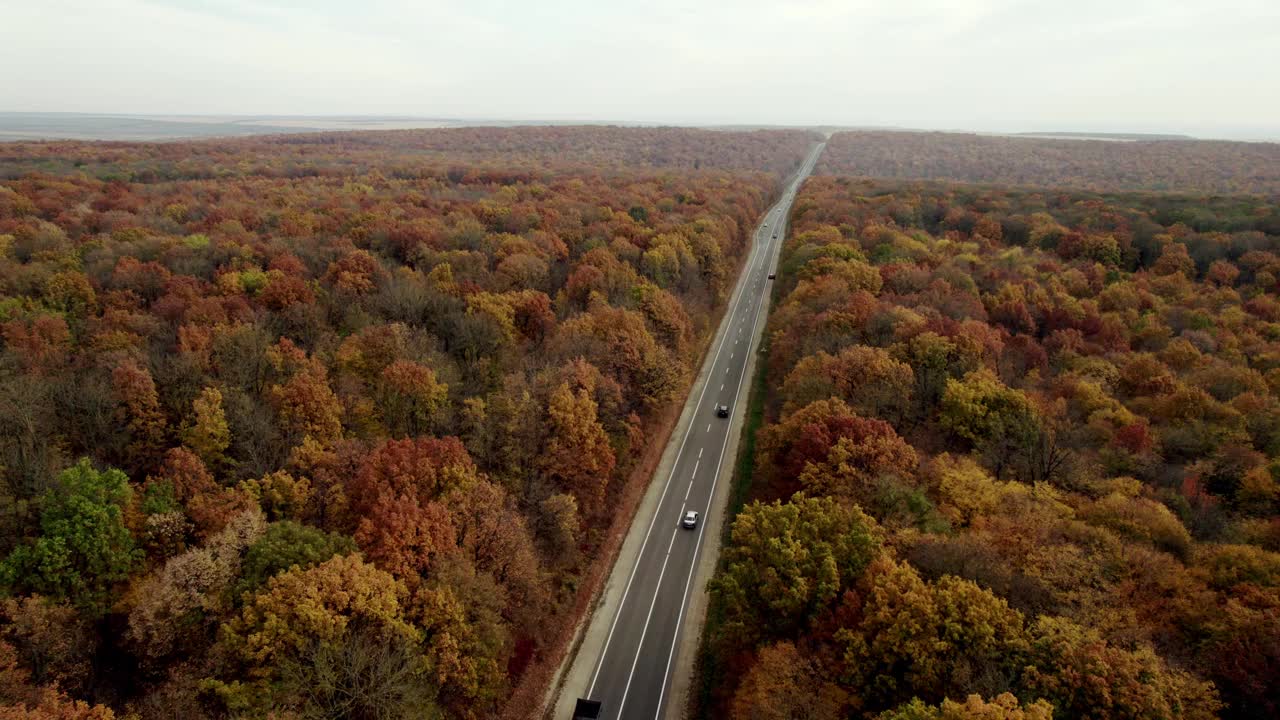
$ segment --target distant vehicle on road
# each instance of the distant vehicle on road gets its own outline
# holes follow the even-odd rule
[[[716,415],[721,418],[727,418],[729,415],[729,407],[726,405],[716,405]]]
[[[581,698],[577,700],[572,720],[599,720],[601,709],[601,702]]]
[[[777,235],[775,232],[772,236],[772,239],[777,239]]]
[[[699,518],[699,513],[691,510],[692,511],[687,511],[682,519],[681,524],[685,529],[696,529]]]
[[[776,274],[772,273],[768,274],[767,279],[772,280],[776,278]]]

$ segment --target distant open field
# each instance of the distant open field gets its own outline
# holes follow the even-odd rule
[[[210,137],[224,137],[329,130],[381,130],[443,127],[478,123],[453,120],[392,116],[310,116],[129,115],[62,113],[0,112],[0,141],[56,139],[147,141]]]
[[[172,115],[0,112],[0,141],[63,140],[93,140],[138,142],[230,137],[327,131],[403,130],[462,127],[563,126],[587,126],[656,127],[659,123],[618,120],[599,121],[472,118],[438,118],[411,116],[328,116],[226,115]],[[717,125],[708,129],[739,131],[762,129],[785,129],[779,125]]]
[[[1105,191],[1129,190],[1269,194],[1280,192],[1280,143],[1218,141],[1186,139],[1134,140],[1129,136],[1090,139],[996,136],[960,133],[859,131],[833,134],[819,166],[818,173],[904,179],[930,179],[1014,185],[1068,187]]]

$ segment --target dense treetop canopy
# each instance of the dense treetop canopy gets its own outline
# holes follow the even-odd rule
[[[746,251],[750,230],[814,138],[807,133],[598,128],[495,128],[375,134],[338,134],[163,144],[43,143],[0,145],[0,581],[7,602],[0,628],[0,703],[53,714],[82,701],[85,713],[197,718],[292,713],[289,717],[476,717],[497,714],[533,663],[555,661],[552,645],[571,628],[580,579],[598,559],[616,502],[683,389]]]
[[[1271,718],[1280,708],[1280,309],[1280,205],[1256,196],[1106,195],[817,176],[807,181],[795,205],[792,233],[784,247],[770,324],[763,426],[755,438],[753,501],[736,516],[713,591],[716,601],[709,638],[709,714],[746,718],[1046,717],[1149,718]],[[821,500],[825,517],[854,512],[875,544],[840,553],[830,546],[844,531],[826,530],[815,540],[772,518],[807,517]]]
[[[820,173],[887,178],[948,180],[981,183],[1117,191],[1145,190],[1208,193],[1251,193],[1273,195],[1280,193],[1280,143],[1256,143],[1178,139],[1126,139],[1116,140],[1022,137],[932,132],[857,131],[836,133],[831,139],[816,170]]]
[[[15,178],[32,172],[83,173],[102,179],[124,179],[144,183],[251,176],[290,178],[313,176],[337,177],[371,171],[390,177],[416,177],[425,172],[446,170],[456,177],[481,174],[500,181],[519,179],[535,169],[573,169],[590,174],[631,173],[636,170],[734,170],[785,175],[796,168],[815,135],[804,131],[721,131],[674,128],[624,128],[608,126],[482,127],[367,132],[335,132],[157,143],[55,141],[0,144],[0,177]]]

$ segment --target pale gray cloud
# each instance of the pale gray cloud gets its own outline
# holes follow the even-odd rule
[[[0,110],[213,114],[406,114],[445,117],[547,120],[623,120],[682,123],[866,124],[989,130],[1061,129],[1175,131],[1224,136],[1280,136],[1280,4],[1272,0],[1082,0],[1070,3],[1035,0],[793,0],[786,2],[735,1],[483,0],[316,0],[0,0]]]

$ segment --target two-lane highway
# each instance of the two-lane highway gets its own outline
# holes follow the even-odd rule
[[[785,234],[785,223],[796,192],[813,167],[824,145],[814,147],[778,202],[768,212],[754,234],[753,245],[721,325],[712,355],[693,391],[697,398],[692,417],[679,440],[674,463],[651,515],[634,519],[648,528],[631,567],[615,567],[613,578],[627,577],[619,605],[612,616],[602,644],[589,638],[579,650],[577,662],[595,659],[585,697],[602,702],[602,719],[649,719],[663,716],[686,609],[709,514],[723,510],[712,505],[718,483],[727,482],[733,459],[725,460],[731,432],[739,429],[748,356],[757,348],[764,321],[760,308],[770,288],[769,277]],[[683,528],[680,521],[689,509],[701,514],[696,529]],[[717,417],[718,405],[729,405],[733,419]]]

